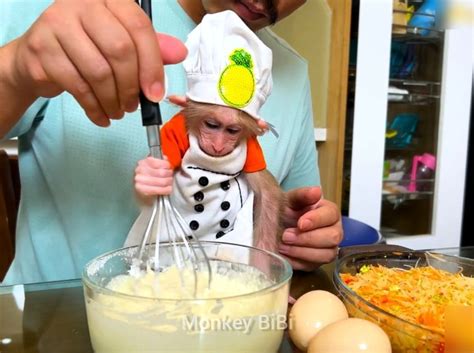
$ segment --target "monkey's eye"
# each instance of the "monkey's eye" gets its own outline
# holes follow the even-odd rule
[[[204,122],[206,127],[212,129],[217,129],[221,126],[219,124],[213,121],[209,120],[205,120]]]
[[[237,127],[230,127],[226,129],[229,134],[234,135],[239,134],[241,131],[241,129]]]

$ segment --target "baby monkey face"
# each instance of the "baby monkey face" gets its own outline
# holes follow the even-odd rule
[[[232,152],[242,138],[243,132],[243,127],[239,122],[237,110],[227,107],[216,107],[209,115],[203,118],[200,124],[198,138],[199,144],[202,150],[207,154],[215,157],[224,156]]]

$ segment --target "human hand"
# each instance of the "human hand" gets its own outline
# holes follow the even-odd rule
[[[285,229],[282,236],[282,242],[279,248],[279,252],[289,260],[295,270],[304,270],[309,271],[314,269],[325,263],[329,263],[336,258],[339,244],[343,238],[341,216],[336,204],[322,198],[321,187],[306,187],[292,190],[287,193],[288,205],[285,210],[284,219]]]
[[[141,199],[147,199],[151,196],[162,195],[168,195],[172,192],[173,174],[170,162],[164,159],[159,159],[151,157],[148,157],[139,161],[135,171],[134,183],[136,192]]]
[[[65,91],[71,93],[83,108],[91,121],[100,126],[108,126],[111,119],[121,119],[125,112],[135,111],[138,105],[140,87],[149,99],[155,102],[160,100],[164,92],[163,64],[178,63],[184,59],[187,52],[184,44],[177,39],[167,35],[155,33],[151,21],[139,6],[132,0],[84,0],[80,1],[56,0],[38,19],[25,34],[14,41],[14,61],[12,71],[12,79],[22,92],[35,97],[53,97]]]

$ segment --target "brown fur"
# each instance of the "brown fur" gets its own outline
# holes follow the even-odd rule
[[[188,131],[198,134],[203,118],[211,116],[214,114],[214,109],[216,106],[212,104],[200,103],[192,101],[188,101],[185,108],[183,109],[183,113],[186,118],[186,123]],[[260,129],[255,119],[245,112],[238,110],[238,123],[242,128],[242,132],[241,139],[246,139],[251,136],[255,136],[260,133]]]
[[[254,192],[255,196],[254,201],[254,246],[267,250],[276,252],[284,229],[282,220],[284,207],[286,204],[286,198],[277,181],[269,171],[265,170],[253,173],[247,173],[246,177],[249,183],[250,187]]]

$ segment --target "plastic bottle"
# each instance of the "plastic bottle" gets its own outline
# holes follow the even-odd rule
[[[410,192],[421,191],[433,191],[434,179],[433,181],[436,165],[436,158],[433,154],[425,153],[422,155],[417,155],[413,157],[412,168],[410,182],[408,189]]]
[[[441,2],[446,0],[425,0],[421,6],[415,13],[408,23],[409,26],[417,28],[418,33],[423,36],[427,36],[430,34],[430,30],[435,28],[436,21],[440,11],[441,7]]]

